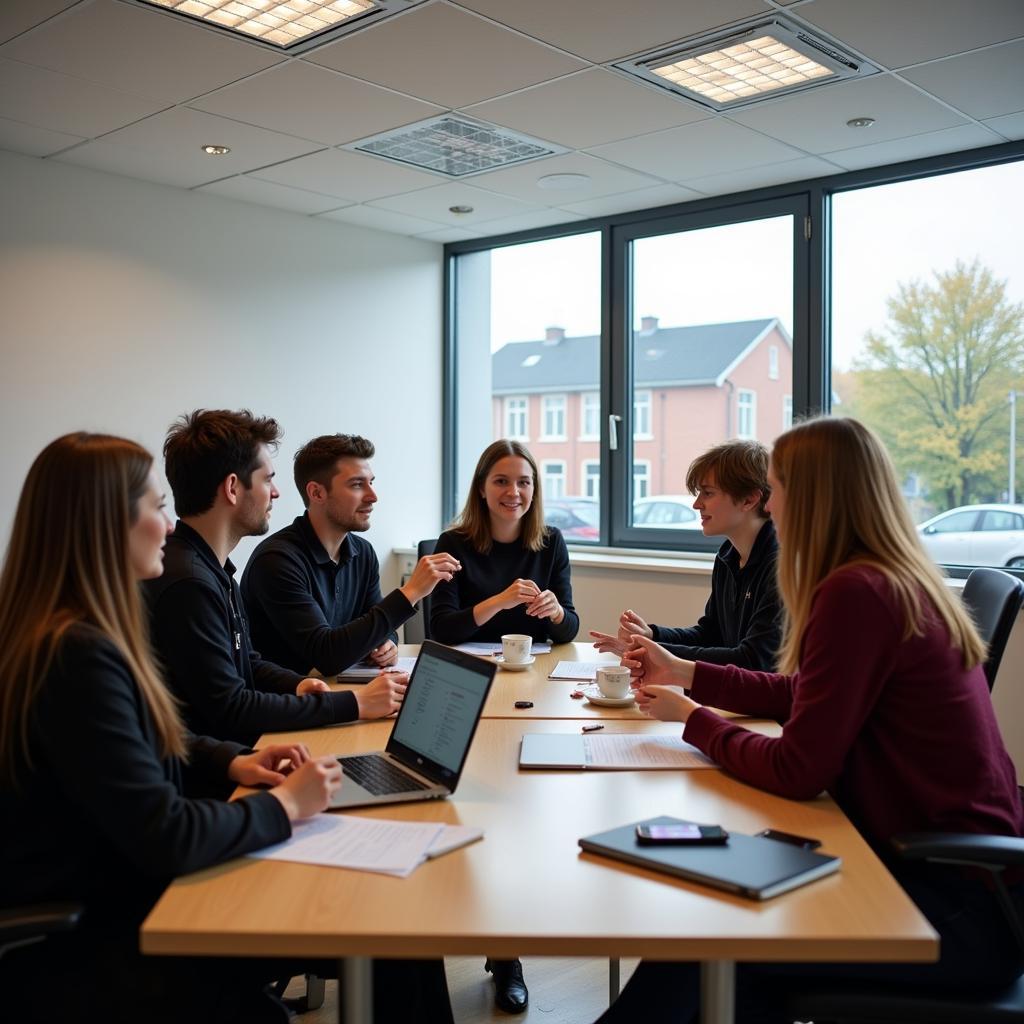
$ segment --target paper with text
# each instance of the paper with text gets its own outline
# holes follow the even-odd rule
[[[597,670],[604,665],[610,665],[614,663],[599,663],[564,661],[559,661],[554,670],[550,673],[548,678],[554,680],[566,680],[595,681]]]
[[[337,674],[338,682],[348,681],[371,680],[389,669],[407,673],[411,673],[417,660],[415,657],[399,657],[395,664],[384,669],[376,666],[360,662]]]
[[[479,656],[490,656],[502,654],[502,646],[500,641],[486,643],[476,642],[468,642],[452,646],[457,650]],[[552,645],[548,642],[535,642],[531,645],[531,654],[535,655],[549,653]]]
[[[687,769],[716,767],[715,763],[695,747],[676,737],[635,734],[607,734],[600,736],[587,735],[583,738],[586,767],[600,769]]]

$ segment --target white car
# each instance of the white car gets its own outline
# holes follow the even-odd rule
[[[633,526],[656,529],[671,529],[702,530],[700,514],[692,508],[694,499],[691,495],[657,495],[635,501],[633,507]]]
[[[980,504],[955,508],[939,514],[917,526],[925,547],[937,563],[944,564],[1024,568],[1024,504]]]

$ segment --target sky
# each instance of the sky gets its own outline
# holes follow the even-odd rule
[[[1024,161],[839,194],[833,200],[833,365],[836,370],[848,369],[868,330],[885,329],[887,300],[899,284],[951,269],[958,259],[968,262],[977,257],[1007,284],[1007,298],[1024,303]],[[658,316],[662,327],[775,317],[792,330],[792,233],[789,218],[777,218],[637,240],[634,247],[634,316]],[[498,249],[492,255],[492,351],[509,342],[541,339],[547,326],[562,326],[569,335],[597,334],[600,327],[600,246],[597,232],[583,235]]]

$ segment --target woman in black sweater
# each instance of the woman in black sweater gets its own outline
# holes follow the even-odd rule
[[[530,634],[536,641],[570,642],[578,632],[579,618],[573,607],[568,552],[560,531],[544,526],[540,482],[534,459],[522,443],[499,439],[481,454],[463,511],[451,529],[442,533],[435,550],[453,554],[462,566],[452,581],[439,583],[432,596],[430,629],[433,640],[454,645],[468,641],[498,641],[504,633]]]
[[[152,659],[136,581],[161,574],[164,542],[171,529],[148,452],[131,441],[79,432],[55,440],[33,462],[20,497],[0,583],[0,828],[0,908],[59,901],[83,905],[82,925],[74,932],[10,952],[0,960],[0,990],[14,1020],[39,1021],[249,1022],[288,1020],[285,1006],[264,992],[267,982],[293,973],[278,961],[142,957],[138,950],[138,927],[167,884],[176,876],[213,865],[289,838],[292,822],[323,810],[342,777],[334,758],[312,759],[304,745],[271,745],[259,751],[188,734]],[[246,786],[270,785],[275,788],[228,803],[185,796],[192,785],[228,780]],[[284,758],[292,764],[287,775],[279,769]]]

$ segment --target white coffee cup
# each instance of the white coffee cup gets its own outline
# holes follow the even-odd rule
[[[508,664],[521,664],[529,660],[532,647],[532,636],[523,634],[506,634],[501,637],[503,660]]]
[[[599,689],[603,696],[612,699],[623,699],[631,695],[631,688],[630,683],[631,675],[629,669],[623,666],[609,665],[598,669],[596,675],[596,681]]]

